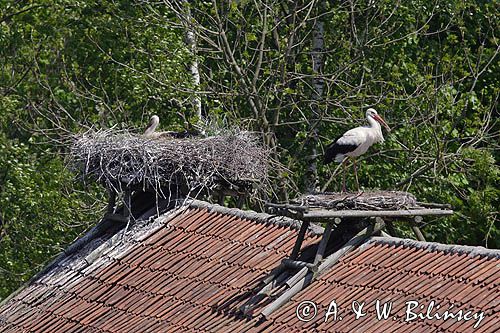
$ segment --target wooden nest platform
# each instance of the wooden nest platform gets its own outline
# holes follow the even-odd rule
[[[353,193],[325,193],[305,195],[291,201],[292,204],[309,207],[311,209],[317,208],[318,209],[322,208],[332,210],[393,210],[409,209],[422,208],[417,201],[416,197],[412,193],[397,191],[367,191],[369,192]]]
[[[288,204],[282,204],[266,203],[267,211],[272,214],[289,216],[297,219],[321,222],[327,222],[334,219],[355,218],[372,218],[376,217],[399,218],[410,218],[418,216],[431,215],[449,215],[453,213],[450,205],[418,202],[416,198],[413,194],[407,192],[393,191],[367,191],[359,193],[321,193],[305,195],[293,200]]]

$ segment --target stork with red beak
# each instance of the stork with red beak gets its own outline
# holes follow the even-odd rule
[[[382,124],[390,133],[390,128],[374,108],[369,108],[366,112],[366,116],[369,126],[363,126],[354,128],[346,132],[335,140],[326,148],[324,156],[324,164],[327,164],[333,161],[343,164],[343,177],[342,192],[346,192],[345,177],[345,163],[348,157],[353,159],[353,165],[358,192],[360,191],[357,173],[356,162],[355,158],[365,153],[374,143],[383,142],[384,138],[382,133],[381,126]]]

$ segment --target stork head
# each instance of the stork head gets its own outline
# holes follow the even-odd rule
[[[390,128],[384,120],[378,113],[375,109],[371,108],[369,108],[366,112],[366,116],[367,118],[371,118],[375,120],[382,125],[390,132],[391,130]]]
[[[157,115],[153,115],[150,119],[150,124],[156,126],[159,124],[159,117]]]
[[[147,128],[146,129],[144,134],[149,135],[153,133],[156,129],[159,123],[159,118],[157,115],[153,115],[150,119],[150,121]]]

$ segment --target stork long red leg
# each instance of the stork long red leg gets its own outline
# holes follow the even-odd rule
[[[357,159],[353,158],[353,166],[355,175],[355,179],[357,187],[357,191],[360,192],[358,177],[357,172],[356,160]]]
[[[347,158],[345,158],[342,162],[343,171],[342,174],[342,189],[341,193],[345,193],[346,191],[346,162]]]

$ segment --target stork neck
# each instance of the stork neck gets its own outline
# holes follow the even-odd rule
[[[374,136],[378,142],[383,142],[384,140],[382,132],[380,123],[370,116],[368,116],[367,119],[370,125],[369,129],[370,128],[373,131],[374,135]]]
[[[156,129],[156,128],[158,125],[158,123],[154,121],[153,121],[151,125],[146,129],[145,134],[148,135],[153,134]]]
[[[375,119],[370,116],[367,117],[368,123],[369,123],[371,128],[381,130],[381,127],[380,123],[375,120]]]

